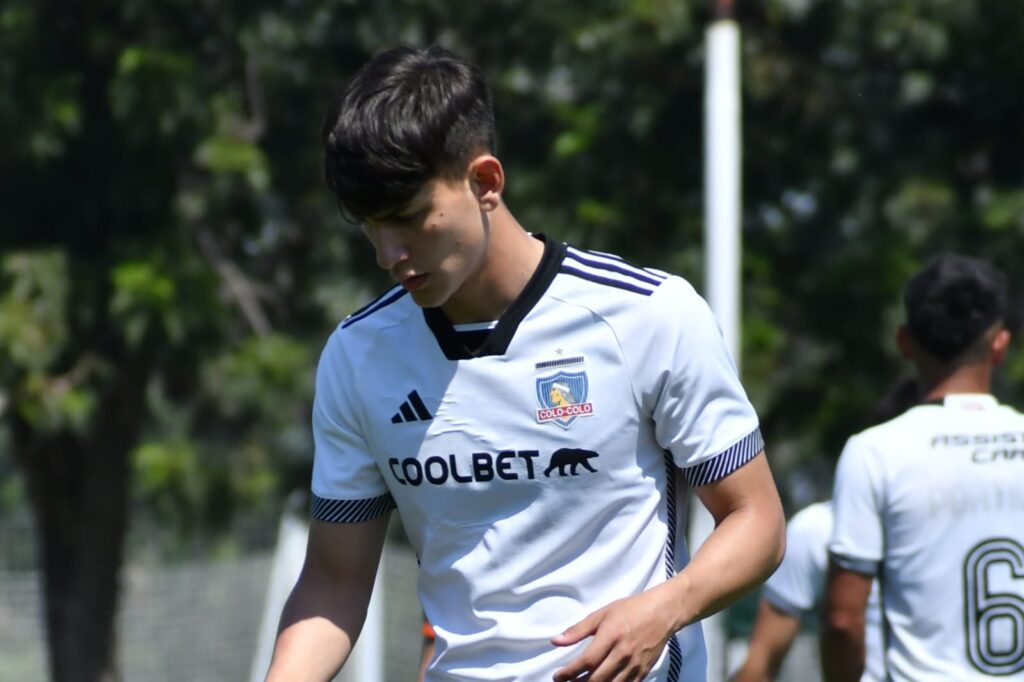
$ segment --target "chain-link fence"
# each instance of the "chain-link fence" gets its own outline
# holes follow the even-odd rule
[[[256,653],[262,612],[267,595],[276,542],[276,527],[238,531],[250,537],[238,544],[247,549],[201,551],[195,547],[186,556],[167,560],[157,548],[159,533],[137,531],[132,537],[147,536],[145,542],[130,541],[129,559],[122,572],[122,599],[117,621],[118,633],[117,659],[123,682],[235,682],[248,679]],[[0,519],[0,682],[45,682],[47,673],[40,576],[36,565],[34,536],[27,515]],[[410,682],[414,680],[421,647],[421,614],[416,592],[417,560],[396,526],[390,535],[383,563],[383,682]],[[814,636],[806,633],[799,638],[784,666],[778,682],[818,682],[820,676]],[[743,638],[735,636],[727,649],[730,669],[740,664],[746,647]]]
[[[117,621],[117,661],[123,682],[237,682],[248,679],[253,664],[276,541],[276,526],[270,529],[245,529],[238,532],[248,535],[229,550],[216,546],[190,548],[186,555],[168,559],[160,548],[159,531],[135,532],[129,542],[129,558],[121,573],[122,594]],[[48,679],[41,580],[37,565],[33,530],[27,515],[0,519],[0,682],[43,682]],[[415,592],[416,561],[411,549],[401,542],[390,541],[383,566],[384,627],[388,653],[384,662],[385,682],[409,682],[414,679],[421,648],[421,616]]]
[[[273,547],[215,559],[193,557],[169,561],[139,556],[145,552],[133,551],[121,574],[121,599],[117,622],[117,660],[124,682],[214,682],[243,679],[249,670]],[[35,543],[30,523],[25,518],[4,519],[0,533],[0,682],[41,682],[47,679],[47,671],[41,578],[35,560]]]

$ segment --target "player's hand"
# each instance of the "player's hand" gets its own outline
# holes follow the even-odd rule
[[[674,632],[667,607],[656,589],[616,601],[591,614],[551,640],[557,646],[570,646],[592,635],[592,640],[579,656],[554,674],[553,682],[566,682],[581,679],[591,682],[641,682],[651,670],[661,654],[668,639]]]

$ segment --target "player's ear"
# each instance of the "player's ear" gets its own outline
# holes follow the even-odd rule
[[[993,337],[990,346],[990,356],[993,366],[999,365],[1003,360],[1011,339],[1011,333],[1005,329],[1000,329]]]
[[[500,203],[505,181],[503,167],[497,158],[489,154],[485,154],[474,158],[469,164],[468,173],[470,183],[483,211],[493,211]]]
[[[897,345],[903,358],[907,360],[914,360],[916,355],[913,341],[908,329],[905,325],[901,325],[897,330],[896,335],[896,339]]]

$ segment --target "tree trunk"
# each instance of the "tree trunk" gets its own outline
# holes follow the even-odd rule
[[[104,397],[87,436],[68,432],[42,433],[20,418],[15,418],[13,432],[15,450],[26,478],[37,528],[44,597],[50,672],[53,682],[112,682],[119,678],[114,655],[115,629],[119,593],[119,576],[127,530],[130,471],[129,455],[137,440],[144,405],[143,380],[125,367],[113,394]]]
[[[95,682],[113,680],[113,635],[118,593],[118,577],[126,525],[125,494],[126,474],[124,453],[86,453],[80,443],[69,437],[42,438],[35,443],[28,471],[34,510],[39,531],[51,678],[58,682]]]

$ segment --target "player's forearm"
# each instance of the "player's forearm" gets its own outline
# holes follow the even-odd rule
[[[829,682],[856,682],[862,674],[865,660],[865,609],[868,602],[872,583],[872,575],[844,569],[836,557],[830,560],[826,584],[824,616],[821,631],[821,649],[824,678]]]
[[[314,618],[291,624],[279,633],[275,647],[272,663],[265,682],[327,682],[333,679],[351,651],[351,640],[331,622],[321,618]]]
[[[771,678],[768,673],[768,664],[763,655],[750,652],[747,659],[743,665],[730,680],[730,682],[770,682]]]
[[[301,579],[284,607],[271,665],[265,682],[327,682],[335,676],[347,658],[364,622],[367,603],[356,598],[346,599],[342,596],[308,586],[303,587]]]
[[[821,632],[821,652],[823,679],[827,682],[857,682],[863,674],[865,655],[864,635],[865,625],[863,613],[833,610],[826,613]]]
[[[762,503],[739,508],[724,517],[693,557],[689,566],[666,584],[674,594],[670,602],[678,605],[679,628],[718,612],[763,582],[775,570],[783,556],[785,544],[784,516],[779,501],[768,498]]]
[[[800,629],[800,619],[794,615],[780,611],[762,596],[759,603],[758,612],[751,635],[747,656],[744,663],[731,682],[769,682],[777,676],[783,661]]]

